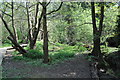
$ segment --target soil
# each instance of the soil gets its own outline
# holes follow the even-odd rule
[[[32,79],[37,78],[80,78],[84,79],[93,80],[93,77],[96,76],[91,73],[94,72],[92,65],[91,67],[91,62],[89,62],[89,61],[85,59],[86,55],[85,53],[84,55],[82,54],[77,55],[73,58],[68,60],[65,60],[56,64],[48,66],[43,66],[30,64],[26,64],[27,62],[28,61],[20,60],[15,60],[13,59],[13,55],[9,54],[14,51],[12,50],[13,51],[8,51],[6,54],[4,60],[3,58],[2,67],[2,78],[30,78]],[[119,80],[119,78],[116,78],[110,75],[103,73],[99,73],[99,75],[98,75],[100,80]],[[95,78],[95,80],[99,80],[97,79]]]
[[[2,66],[3,67],[2,72],[3,73],[2,76],[4,78],[89,78],[90,80],[91,76],[91,73],[89,63],[90,62],[85,59],[85,55],[82,54],[75,56],[75,58],[67,60],[64,61],[57,64],[45,67],[41,66],[38,66],[26,64],[26,61],[21,60],[17,61],[19,60],[15,60],[12,58],[12,54],[11,56],[9,51],[6,55],[9,55],[7,56],[3,59]]]

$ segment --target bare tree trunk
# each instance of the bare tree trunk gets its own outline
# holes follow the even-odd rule
[[[17,42],[10,37],[7,38],[14,44],[13,48],[14,48],[22,54],[24,55],[24,54],[28,52],[20,46]]]
[[[99,29],[98,30],[96,24],[95,11],[95,7],[94,2],[91,2],[91,4],[92,10],[91,8],[92,16],[93,30],[93,39],[94,45],[93,43],[94,47],[92,53],[94,55],[98,57],[100,57],[101,53],[100,46],[100,39],[102,31],[103,26],[104,12],[104,7],[103,3],[99,3],[101,4],[101,12],[99,25]]]
[[[29,12],[30,14],[29,9],[28,3],[26,3],[27,16],[28,20],[28,36],[30,43],[29,47],[31,48],[29,49],[34,49],[37,39],[38,35],[40,30],[42,17],[43,15],[43,10],[42,12],[38,20],[37,21],[38,16],[39,6],[39,1],[36,6],[35,17],[35,24],[32,24],[32,30],[30,26],[31,26],[30,21],[30,19]],[[38,22],[38,26],[37,24]]]
[[[44,57],[44,61],[42,62],[47,63],[49,62],[48,57],[48,37],[47,24],[47,19],[46,10],[47,12],[46,6],[46,2],[44,2],[43,5],[43,45]]]
[[[12,26],[14,34],[15,40],[18,41],[17,33],[14,23],[14,2],[12,0]]]
[[[5,26],[5,28],[6,28],[10,35],[11,36],[7,38],[12,42],[14,46],[13,47],[22,54],[24,54],[28,52],[20,46],[15,39],[14,35],[13,34],[9,28],[8,27],[7,23],[0,14],[1,19]]]
[[[27,19],[28,23],[28,37],[30,45],[29,43],[30,50],[31,49],[33,49],[32,41],[33,43],[31,32],[30,26],[30,22],[29,11],[29,7],[27,2],[26,4],[27,16],[28,21]]]
[[[101,53],[100,46],[100,37],[96,38],[94,38],[93,43],[94,41],[93,45],[94,45],[92,53],[94,56],[98,56],[98,58]]]

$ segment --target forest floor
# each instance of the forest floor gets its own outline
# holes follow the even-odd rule
[[[75,57],[75,58],[63,61],[64,62],[60,62],[56,64],[48,66],[42,66],[36,65],[26,64],[26,61],[21,60],[17,61],[19,60],[14,60],[10,54],[10,52],[8,52],[3,60],[2,65],[3,69],[2,70],[2,77],[5,78],[91,78],[91,73],[89,63],[90,62],[85,59],[85,55],[81,54],[80,54],[76,56]]]
[[[46,65],[42,66],[37,64],[38,65],[29,64],[27,63],[31,63],[33,62],[29,62],[22,60],[17,60],[13,59],[13,55],[9,54],[14,51],[8,51],[6,54],[4,60],[3,58],[2,67],[2,78],[85,78],[85,79],[87,78],[88,80],[92,80],[93,76],[96,76],[91,72],[94,72],[93,67],[91,67],[91,62],[90,62],[86,59],[87,55],[88,54],[79,54],[74,57],[74,58],[62,61],[63,62],[59,62],[56,64],[49,65],[45,66]],[[102,73],[101,73],[98,75],[99,79],[104,80],[106,80],[106,78],[109,80],[118,80],[120,79],[116,79],[110,75]],[[85,53],[87,53],[86,51]]]

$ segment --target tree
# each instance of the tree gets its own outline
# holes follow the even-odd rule
[[[44,61],[42,62],[47,63],[49,62],[48,55],[49,57],[48,52],[48,37],[47,24],[47,15],[49,15],[53,13],[58,11],[62,6],[63,2],[62,1],[59,7],[57,7],[59,8],[48,13],[47,12],[47,7],[50,3],[49,1],[47,4],[46,0],[45,1],[41,3],[41,4],[43,8],[43,47],[44,57]]]
[[[21,54],[27,53],[27,51],[21,47],[17,41],[15,34],[12,32],[12,30],[9,28],[9,26],[8,26],[7,21],[4,19],[4,14],[11,17],[12,18],[12,23],[14,23],[14,21],[13,21],[13,14],[12,14],[12,16],[10,14],[7,14],[5,11],[2,11],[2,14],[0,14],[0,17],[6,29],[9,32],[10,36],[8,36],[8,39],[13,43],[13,46],[16,50],[18,50]],[[15,25],[13,24],[13,26],[12,26],[13,27],[13,32],[15,28],[13,26]],[[13,13],[13,7],[11,9],[12,10],[12,13]],[[12,6],[13,6],[13,3]],[[9,3],[8,3],[9,4]],[[11,4],[10,5],[11,5]]]
[[[93,49],[92,54],[98,57],[102,56],[101,55],[100,44],[100,39],[103,27],[104,13],[104,3],[103,2],[99,3],[100,5],[100,17],[99,26],[98,28],[96,24],[96,20],[95,7],[95,3],[93,2],[91,2],[91,8],[92,16],[93,30],[93,45],[94,45]]]
[[[28,36],[30,44],[29,47],[30,45],[30,49],[34,49],[38,35],[39,32],[41,27],[41,22],[43,15],[43,10],[42,10],[39,18],[38,20],[39,6],[39,2],[38,2],[35,4],[36,6],[34,20],[34,22],[32,18],[30,21],[30,11],[29,11],[32,6],[35,6],[33,5],[29,6],[27,2],[26,5],[27,17],[28,21],[27,19],[28,23]],[[32,15],[32,17],[33,17],[33,16]],[[37,25],[37,23],[38,23],[38,24]]]
[[[14,4],[13,0],[12,0],[11,4],[12,14],[11,19],[12,17],[12,24],[14,36],[16,41],[18,41],[17,33],[16,28],[14,24]]]

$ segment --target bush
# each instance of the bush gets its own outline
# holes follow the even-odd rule
[[[34,59],[38,59],[43,58],[43,54],[44,55],[42,51],[36,50],[29,50],[27,54],[24,54],[24,56],[30,58]]]

